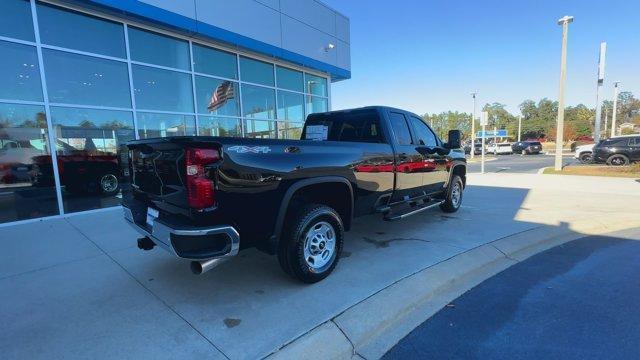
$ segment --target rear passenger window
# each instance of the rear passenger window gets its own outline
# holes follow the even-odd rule
[[[394,134],[396,142],[400,145],[411,145],[411,137],[408,125],[406,119],[404,115],[399,113],[391,112],[390,115],[390,120],[391,124]]]
[[[416,131],[416,137],[420,145],[431,147],[437,147],[437,141],[435,136],[428,126],[420,119],[415,117],[411,116],[411,121],[415,131]]]
[[[640,147],[640,138],[631,138],[629,142],[629,146],[634,147]]]
[[[371,109],[349,111],[328,113],[319,113],[310,115],[306,122],[306,126],[315,126],[319,125],[327,127],[327,141],[333,141],[364,142],[371,143],[381,143],[385,141],[381,131],[378,111]],[[303,134],[303,139],[306,139],[306,127]]]

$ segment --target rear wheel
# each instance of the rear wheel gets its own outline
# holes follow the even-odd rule
[[[624,155],[618,154],[617,155],[613,155],[608,158],[606,164],[612,166],[619,166],[628,165],[629,163],[629,158]]]
[[[119,184],[118,177],[112,173],[103,174],[98,180],[98,183],[101,193],[108,196],[115,195],[119,190]]]
[[[278,248],[278,258],[282,269],[290,275],[306,283],[315,283],[327,277],[336,266],[343,248],[344,228],[341,218],[335,210],[328,206],[316,204],[304,204],[291,211],[286,220],[286,224]]]
[[[458,211],[462,201],[464,185],[460,176],[454,175],[450,184],[447,191],[444,203],[440,205],[441,210],[448,213],[452,213]]]

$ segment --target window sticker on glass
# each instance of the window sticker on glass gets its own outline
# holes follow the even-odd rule
[[[306,127],[306,140],[323,141],[327,140],[328,136],[328,126],[324,125],[310,125]]]

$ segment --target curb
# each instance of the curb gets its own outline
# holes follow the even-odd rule
[[[392,284],[349,308],[332,319],[327,321],[269,355],[267,359],[350,359],[354,358],[377,359],[381,357],[406,335],[453,300],[490,277],[534,255],[551,248],[583,237],[640,227],[640,220],[623,220],[616,222],[603,223],[593,218],[572,223],[562,223],[558,226],[544,225],[507,236],[469,250],[417,272]],[[308,349],[316,349],[311,354]]]

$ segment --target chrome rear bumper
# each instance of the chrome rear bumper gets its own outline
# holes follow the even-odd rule
[[[154,222],[150,232],[148,227],[143,227],[136,223],[131,210],[123,205],[124,217],[134,229],[142,235],[151,239],[154,243],[167,251],[177,257],[192,260],[204,260],[231,257],[238,254],[240,246],[240,237],[238,232],[234,227],[225,225],[212,227],[198,228],[176,228],[164,223],[157,218]],[[227,239],[227,245],[224,252],[211,256],[199,257],[201,256],[183,256],[180,251],[176,248],[173,237],[203,239],[218,235],[224,235]]]

